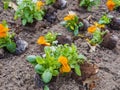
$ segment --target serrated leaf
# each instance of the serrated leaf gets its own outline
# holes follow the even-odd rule
[[[44,83],[49,83],[52,78],[52,73],[48,70],[44,71],[44,73],[42,75],[42,79]]]

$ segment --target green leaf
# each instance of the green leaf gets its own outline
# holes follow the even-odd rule
[[[8,9],[9,5],[9,1],[5,1],[3,2],[4,4],[4,9]]]
[[[84,55],[80,54],[79,56],[78,54],[78,58],[81,60],[86,60],[86,57]]]
[[[59,71],[57,70],[53,70],[53,76],[57,76],[59,73]]]
[[[44,87],[44,90],[50,90],[48,86],[46,84]]]
[[[101,32],[98,28],[93,34],[93,37],[90,41],[91,46],[92,45],[99,44],[103,41],[103,38],[102,38],[105,33],[102,33],[105,31]]]
[[[111,22],[111,18],[109,17],[107,16],[109,15],[104,14],[106,15],[103,15],[100,19],[98,23],[101,24],[109,24]]]
[[[6,20],[3,20],[2,22],[2,26],[3,24],[7,29],[8,27],[8,25]]]
[[[36,56],[34,55],[30,55],[28,56],[27,57],[27,61],[34,65],[38,64],[37,63],[36,60]]]
[[[44,83],[49,83],[52,78],[52,73],[48,70],[44,71],[44,73],[42,75],[42,79]]]
[[[22,22],[23,25],[26,25],[27,21],[26,19],[23,19]]]
[[[57,0],[45,0],[46,5],[48,5],[52,4]]]
[[[38,64],[44,64],[45,63],[44,59],[40,56],[36,56],[36,60]]]
[[[7,50],[11,53],[14,53],[16,50],[16,44],[13,42],[12,42],[6,45],[8,46],[6,46]]]
[[[83,25],[82,21],[81,23],[80,21],[78,27],[82,27]]]
[[[64,26],[68,23],[66,21],[64,21],[60,22],[60,24]]]
[[[75,65],[75,71],[78,76],[81,76],[80,66],[79,65]]]
[[[25,11],[24,14],[26,18],[29,18],[29,11]]]
[[[74,35],[77,36],[79,32],[78,33],[79,29],[78,31],[78,26],[76,26],[74,31]]]
[[[55,33],[48,32],[45,36],[45,40],[46,39],[48,43],[51,43],[56,40],[56,38],[57,34]]]
[[[35,19],[40,20],[44,19],[43,18],[43,17],[40,13],[39,16]]]
[[[38,74],[42,74],[43,73],[45,69],[42,65],[38,64],[35,66],[35,70]]]
[[[33,21],[32,15],[31,17],[30,15],[28,19],[27,17],[27,21],[30,23],[34,22]]]
[[[81,6],[87,8],[88,11],[90,11],[93,6],[98,6],[98,5],[100,2],[100,0],[80,0],[80,2],[79,6]]]

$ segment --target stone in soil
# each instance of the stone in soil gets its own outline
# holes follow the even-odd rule
[[[83,19],[84,28],[82,29],[85,31],[87,31],[87,29],[90,25],[88,21],[89,20]]]
[[[28,43],[24,40],[19,39],[15,41],[17,42],[16,43],[17,47],[15,53],[15,54],[19,55],[25,52],[28,47]]]

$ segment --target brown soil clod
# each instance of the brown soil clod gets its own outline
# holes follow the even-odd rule
[[[72,41],[71,37],[60,35],[58,35],[57,38],[58,44],[71,44],[72,42]]]
[[[95,64],[89,63],[85,61],[84,64],[82,64],[80,65],[81,73],[82,76],[80,77],[76,75],[74,74],[76,73],[72,73],[75,75],[75,80],[80,80],[85,81],[86,79],[91,77],[97,74],[99,70],[98,66]]]
[[[57,13],[56,9],[52,8],[54,7],[49,7],[47,10],[47,11],[44,17],[47,21],[51,23],[55,23],[57,19],[56,11]]]
[[[99,70],[98,66],[95,64],[90,63],[86,62],[84,64],[80,65],[82,74],[82,78],[84,79],[88,78],[93,75],[97,74]]]
[[[110,25],[110,29],[111,28],[115,30],[120,30],[120,18],[114,18],[116,17],[112,18]]]
[[[37,21],[35,19],[33,23],[27,23],[24,27],[23,25],[23,30],[25,30],[31,32],[35,32],[36,31],[35,28]]]
[[[55,5],[54,3],[53,7],[59,9],[64,9],[67,5],[67,1],[65,0],[56,0]]]
[[[81,71],[82,76],[81,77],[76,75],[77,74],[73,73],[72,76],[76,81],[80,83],[87,89],[92,90],[94,87],[95,89],[96,83],[95,85],[95,81],[99,79],[96,74],[98,73],[99,69],[97,65],[95,64],[94,64],[87,62],[83,62],[85,63],[80,65]]]
[[[47,28],[48,24],[47,21],[38,21],[35,26],[35,30],[38,31],[42,30],[46,28]]]
[[[104,36],[103,41],[101,44],[103,47],[110,49],[114,49],[115,48],[117,44],[118,38],[117,36],[112,34],[113,33],[108,33]]]
[[[81,67],[82,75],[83,82],[82,83],[84,87],[86,84],[86,90],[88,87],[88,90],[93,90],[96,86],[96,82],[95,84],[96,80],[98,80],[99,79],[96,74],[98,73],[99,69],[97,65],[95,64],[93,64],[85,62]]]

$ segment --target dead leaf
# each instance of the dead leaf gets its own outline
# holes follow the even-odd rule
[[[95,52],[96,48],[96,47],[100,47],[101,46],[97,44],[94,46],[90,45],[90,43],[88,41],[87,43],[90,48],[89,52]]]
[[[18,6],[14,3],[13,2],[9,2],[9,7],[13,8],[16,12]]]
[[[85,80],[87,78],[91,77],[93,75],[97,74],[99,70],[99,67],[95,64],[94,64],[87,62],[83,63],[85,64],[80,65],[83,79]]]
[[[89,85],[98,80],[100,79],[95,75],[90,76],[92,77],[86,78],[87,79],[83,81],[83,85],[84,87],[86,83],[87,84]]]
[[[89,90],[93,90],[96,86],[96,81],[100,80],[99,79],[96,75],[95,75],[91,76],[91,77],[86,79],[86,80],[83,81],[83,86],[85,86],[85,88],[87,84],[87,87]]]
[[[96,86],[95,82],[94,81],[90,84],[89,85],[89,90],[93,90]]]
[[[90,89],[88,90],[93,90],[94,87],[95,89],[96,84],[95,86],[95,82],[99,79],[96,74],[98,73],[99,69],[97,65],[93,63],[94,64],[87,62],[85,62],[85,63],[81,65],[81,69],[83,81],[82,80],[83,86],[88,85],[86,86]]]
[[[91,46],[87,41],[87,43],[90,48],[89,52],[95,52],[96,48],[96,44],[95,46]]]

